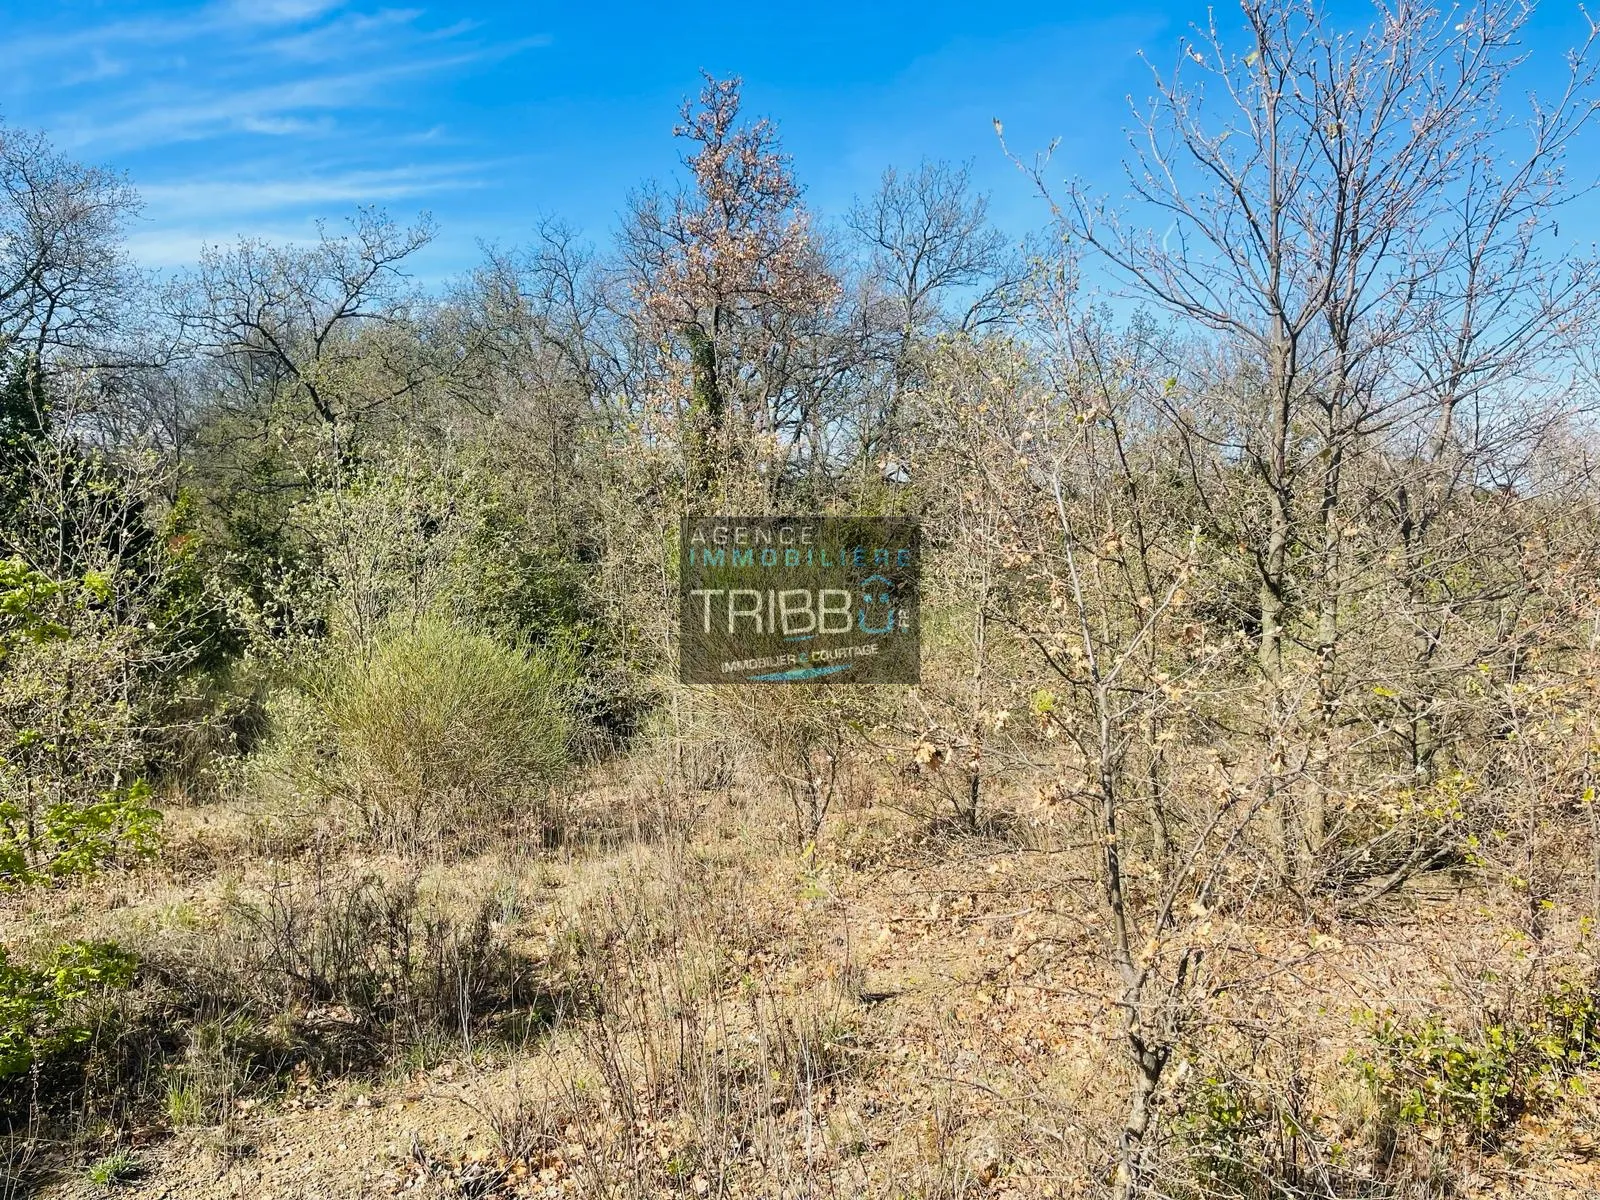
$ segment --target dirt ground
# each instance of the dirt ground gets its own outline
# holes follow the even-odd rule
[[[785,849],[746,799],[700,813],[687,839],[612,837],[550,851],[508,851],[425,866],[421,886],[459,901],[509,889],[516,899],[496,934],[531,961],[549,961],[572,927],[627,895],[672,896],[671,880],[693,867],[714,897],[692,906],[699,950],[727,959],[698,996],[698,1062],[726,1061],[759,1042],[761,1071],[776,1079],[790,1044],[828,1055],[829,1069],[793,1073],[802,1083],[740,1093],[744,1111],[707,1113],[687,1103],[625,1106],[589,1035],[576,1023],[512,1045],[445,1038],[420,1055],[392,1054],[381,1067],[341,1074],[298,1070],[233,1100],[222,1120],[89,1132],[34,1194],[52,1200],[121,1196],[134,1200],[406,1196],[763,1195],[1047,1197],[1101,1195],[1129,1079],[1091,879],[1079,853],[1043,850],[1014,835],[956,834],[922,817],[868,805],[838,816],[821,851]],[[1330,1136],[1359,1143],[1365,1103],[1348,1059],[1368,1047],[1372,1012],[1467,1011],[1488,977],[1510,988],[1532,953],[1484,894],[1433,880],[1393,897],[1378,915],[1341,925],[1327,914],[1282,913],[1276,922],[1218,930],[1218,962],[1248,945],[1256,973],[1216,1001],[1216,1052],[1257,1067],[1265,1086],[1287,1070],[1313,1080],[1311,1110]],[[208,928],[237,897],[262,893],[311,868],[306,856],[265,854],[250,814],[211,808],[173,812],[165,856],[151,867],[8,907],[7,919],[35,931],[68,927],[146,944],[179,928]],[[1454,1196],[1600,1196],[1600,1110],[1580,1078],[1555,1111],[1525,1116],[1497,1147],[1477,1151],[1418,1142],[1394,1154],[1448,1153]],[[618,1017],[620,1069],[648,1082],[664,1047],[688,1028],[670,1003]],[[413,866],[396,857],[338,852],[317,871],[403,873]],[[127,1153],[132,1167],[114,1186],[89,1181],[88,1165],[111,1152]],[[749,1141],[714,1162],[705,1149],[734,1127]],[[822,1033],[784,1040],[784,1029],[809,1022]],[[537,1131],[515,1155],[513,1125]],[[662,1037],[635,1027],[661,1018]],[[1177,1074],[1208,1069],[1185,1059]]]

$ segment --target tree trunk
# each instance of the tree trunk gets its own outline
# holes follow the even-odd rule
[[[1341,419],[1340,405],[1335,405],[1330,418],[1330,444],[1323,483],[1322,514],[1323,535],[1320,595],[1318,599],[1317,656],[1318,711],[1314,747],[1314,783],[1304,812],[1299,847],[1302,857],[1303,876],[1309,877],[1320,858],[1326,833],[1326,816],[1333,785],[1334,740],[1339,700],[1338,659],[1342,542],[1339,507],[1343,452],[1338,426]]]
[[[1283,637],[1285,576],[1290,532],[1290,502],[1287,477],[1287,450],[1290,408],[1286,366],[1274,365],[1274,373],[1280,380],[1276,387],[1273,441],[1267,475],[1270,509],[1266,545],[1260,560],[1260,590],[1261,628],[1258,663],[1266,693],[1265,760],[1262,778],[1270,813],[1274,816],[1273,847],[1279,869],[1287,876],[1293,871],[1294,846],[1298,834],[1292,799],[1284,780],[1284,737],[1287,732],[1287,714],[1285,702]]]
[[[1147,1175],[1148,1135],[1154,1116],[1155,1098],[1169,1054],[1167,1047],[1150,1045],[1136,1032],[1130,1032],[1129,1038],[1137,1073],[1123,1129],[1119,1137],[1119,1161],[1112,1188],[1112,1200],[1135,1200],[1143,1190]]]
[[[715,496],[722,478],[725,435],[725,401],[717,378],[718,366],[715,339],[696,323],[685,325],[685,335],[690,349],[691,391],[684,441],[690,508],[703,508]]]

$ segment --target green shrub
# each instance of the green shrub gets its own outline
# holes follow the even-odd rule
[[[135,959],[111,942],[72,941],[58,947],[38,965],[13,964],[5,948],[0,945],[0,1081],[25,1073],[36,1063],[73,1051],[89,1042],[93,1030],[75,1017],[78,1004],[100,990],[129,988],[134,978]]]
[[[547,650],[515,650],[487,636],[427,617],[408,628],[389,630],[365,653],[345,651],[310,686],[317,713],[336,745],[335,786],[358,808],[373,835],[407,845],[432,840],[473,841],[516,813],[519,805],[537,804],[543,787],[568,764],[573,728],[571,701],[576,673],[567,657]]]
[[[1435,1017],[1410,1023],[1380,1022],[1373,1033],[1377,1051],[1373,1059],[1357,1061],[1390,1121],[1430,1129],[1459,1131],[1487,1144],[1523,1112],[1545,1107],[1558,1096],[1561,1088],[1578,1070],[1600,1065],[1600,1000],[1589,987],[1568,984],[1536,1001],[1530,1014],[1520,1018],[1502,1017],[1464,1034]]]
[[[312,576],[299,599],[317,609],[335,638],[366,644],[387,624],[437,613],[509,641],[527,638],[575,644],[590,642],[593,632],[584,594],[584,574],[571,552],[563,549],[549,529],[529,518],[523,498],[508,494],[499,475],[452,462],[432,462],[416,447],[394,447],[355,474],[345,487],[318,491],[295,509],[294,520],[307,545]]]
[[[69,876],[92,874],[109,861],[119,857],[147,858],[156,852],[161,814],[148,804],[151,788],[141,779],[128,787],[101,795],[97,801],[85,805],[62,802],[46,805],[32,823],[23,807],[12,801],[0,802],[0,887],[7,883],[28,883]]]
[[[148,687],[167,661],[146,627],[118,610],[132,603],[119,589],[133,587],[124,571],[94,569],[68,581],[51,580],[16,559],[0,560],[0,846],[0,886],[89,873],[119,855],[147,856],[154,851],[159,814],[149,805],[150,790],[142,777],[150,765]]]
[[[1258,1166],[1266,1116],[1252,1106],[1238,1081],[1214,1074],[1199,1078],[1187,1092],[1177,1123],[1184,1142],[1187,1162],[1200,1195],[1219,1197],[1251,1197],[1260,1190],[1261,1176]]]

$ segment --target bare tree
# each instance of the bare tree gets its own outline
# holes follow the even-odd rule
[[[417,398],[423,385],[438,376],[438,364],[418,352],[420,299],[410,287],[404,263],[433,237],[427,222],[405,229],[377,211],[363,210],[341,236],[322,230],[313,246],[274,246],[246,239],[230,250],[210,249],[178,298],[178,316],[217,369],[224,409],[251,417],[263,436],[276,424],[314,430],[321,450],[335,463],[352,455],[362,420]]]
[[[1351,594],[1343,532],[1361,517],[1350,512],[1343,476],[1353,448],[1432,411],[1445,431],[1458,401],[1444,398],[1470,379],[1504,378],[1593,294],[1579,273],[1560,273],[1538,251],[1559,201],[1559,161],[1592,110],[1586,53],[1573,56],[1570,86],[1553,104],[1532,109],[1529,154],[1508,171],[1494,165],[1517,128],[1498,103],[1517,63],[1523,7],[1497,3],[1449,16],[1411,4],[1384,14],[1362,35],[1331,34],[1316,5],[1246,2],[1242,8],[1249,50],[1239,54],[1215,23],[1199,31],[1171,76],[1156,75],[1154,98],[1138,120],[1130,183],[1141,230],[1074,185],[1058,209],[1070,231],[1108,258],[1144,297],[1215,336],[1235,365],[1226,388],[1194,381],[1239,416],[1229,430],[1204,429],[1173,407],[1190,440],[1228,443],[1224,453],[1250,465],[1261,504],[1238,504],[1232,474],[1195,478],[1220,524],[1245,547],[1258,582],[1258,669],[1267,695],[1266,730],[1295,729],[1296,687],[1285,659],[1300,616],[1291,606],[1309,601],[1316,668],[1315,762],[1295,763],[1293,747],[1268,738],[1263,749],[1288,872],[1309,878],[1324,836],[1331,735],[1340,701],[1338,654],[1341,616]],[[1429,352],[1430,367],[1418,373],[1405,366],[1452,325],[1456,357]],[[1321,780],[1307,790],[1295,782],[1307,773]]]
[[[127,183],[109,172],[72,161],[56,153],[42,135],[0,127],[0,346],[22,347],[46,368],[58,350],[83,350],[99,346],[116,324],[135,280],[122,245],[123,230],[138,210],[137,195]]]
[[[869,393],[857,420],[862,459],[870,465],[898,442],[900,397],[915,373],[915,352],[930,334],[946,329],[977,333],[1001,322],[1014,303],[1026,264],[990,220],[988,196],[973,190],[969,166],[924,159],[913,171],[885,170],[876,193],[855,201],[845,217],[846,226],[865,253],[864,282],[877,301],[874,319],[882,325],[890,356],[888,386]]]
[[[909,337],[943,325],[974,330],[995,321],[1007,291],[1016,287],[1020,271],[1004,235],[990,223],[987,196],[973,191],[969,166],[924,159],[914,171],[903,173],[891,167],[884,172],[877,192],[866,200],[857,200],[846,215],[846,224],[868,251],[874,275],[892,304],[896,324]]]

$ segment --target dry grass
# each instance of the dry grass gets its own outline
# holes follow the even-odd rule
[[[219,808],[175,812],[168,852],[158,864],[83,887],[6,899],[8,921],[44,942],[66,929],[123,940],[145,963],[140,986],[107,1021],[121,1024],[88,1065],[95,1085],[53,1111],[55,1131],[13,1141],[12,1174],[55,1196],[108,1194],[86,1174],[94,1164],[127,1152],[136,1166],[115,1189],[126,1196],[258,1194],[524,1196],[1064,1196],[1097,1194],[1109,1165],[1125,1087],[1120,1027],[1100,949],[1090,862],[1058,815],[1020,811],[985,837],[879,805],[855,804],[831,818],[820,849],[797,852],[781,821],[789,798],[732,789],[674,795],[609,767],[564,800],[570,834],[557,846],[504,843],[483,854],[424,863],[316,835],[292,850],[258,838],[259,821]],[[1583,968],[1575,909],[1553,920],[1539,945],[1513,935],[1519,899],[1474,888],[1417,899],[1404,892],[1357,924],[1328,913],[1260,910],[1218,939],[1217,971],[1227,970],[1229,938],[1249,941],[1254,974],[1220,998],[1177,1076],[1162,1147],[1169,1196],[1194,1198],[1195,1081],[1212,1077],[1250,1103],[1237,1152],[1299,1181],[1279,1195],[1401,1196],[1586,1194],[1535,1179],[1582,1179],[1599,1120],[1582,1098],[1516,1127],[1502,1149],[1471,1153],[1386,1127],[1348,1058],[1370,1049],[1363,1011],[1460,1014]],[[1307,1169],[1334,1153],[1339,1172]]]

